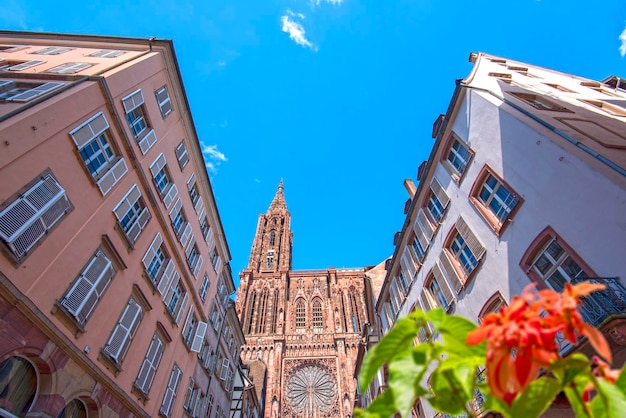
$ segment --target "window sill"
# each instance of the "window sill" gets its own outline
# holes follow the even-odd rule
[[[98,360],[104,365],[106,369],[112,372],[116,378],[122,370],[121,365],[111,358],[101,349],[98,356]]]
[[[137,400],[141,402],[145,406],[150,399],[148,396],[148,394],[144,392],[134,384],[133,385],[130,391],[138,397]]]
[[[61,305],[60,300],[56,300],[51,310],[51,314],[55,316],[73,333],[75,338],[79,338],[81,334],[85,333],[84,325],[81,324]]]

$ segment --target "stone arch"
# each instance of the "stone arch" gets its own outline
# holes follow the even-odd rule
[[[17,354],[8,356],[0,362],[0,409],[17,416],[28,413],[33,410],[40,394],[40,375],[36,364],[30,360],[27,356]]]

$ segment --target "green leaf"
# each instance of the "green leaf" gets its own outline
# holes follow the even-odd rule
[[[473,398],[473,393],[467,393],[465,386],[458,378],[454,369],[440,366],[432,372],[430,380],[433,396],[428,400],[433,407],[439,411],[452,415],[459,415],[465,411],[465,405]]]
[[[592,409],[594,416],[605,416],[609,418],[622,418],[626,410],[626,397],[620,388],[602,378],[598,378],[597,381],[596,387],[598,394],[591,403]]]
[[[542,377],[530,383],[522,393],[518,395],[512,405],[511,411],[513,418],[517,417],[521,418],[534,417],[540,416],[550,405],[556,396],[561,390],[561,386],[558,381],[552,378]]]
[[[512,413],[511,412],[511,408],[503,401],[495,397],[489,392],[484,393],[486,398],[485,402],[483,406],[483,410],[486,411],[497,412],[501,414],[506,418],[511,418]]]
[[[577,417],[587,417],[589,416],[587,412],[586,408],[578,392],[571,386],[568,386],[563,389],[568,400],[571,406]]]
[[[359,383],[362,393],[366,390],[373,378],[382,365],[390,360],[395,355],[400,352],[408,349],[417,333],[418,329],[417,322],[407,317],[405,317],[398,320],[394,326],[389,331],[378,343],[368,351],[361,366],[361,370],[359,376]]]
[[[433,326],[437,331],[446,317],[447,316],[445,312],[442,308],[436,308],[431,310],[426,313],[425,318],[428,321],[432,323]]]
[[[626,396],[626,368],[625,368],[621,370],[621,371],[616,382],[616,387],[618,387]]]
[[[415,362],[415,356],[413,351],[406,351],[395,356],[389,364],[389,387],[393,395],[394,402],[396,407],[402,416],[409,416],[415,397],[414,389],[416,381],[423,373],[425,369],[424,363],[420,364]]]
[[[483,362],[486,356],[486,343],[484,342],[478,345],[468,346],[466,343],[468,333],[476,328],[475,324],[469,320],[460,316],[450,315],[444,317],[439,329],[444,340],[445,352],[452,356],[457,356],[463,358],[473,357],[479,359]]]
[[[588,374],[590,371],[590,361],[584,354],[578,353],[574,353],[566,358],[556,362],[554,362],[550,369],[561,382],[561,386],[566,386],[581,374]]]
[[[372,403],[368,407],[364,412],[363,410],[364,415],[360,415],[361,418],[388,418],[392,416],[396,413],[396,409],[393,401],[393,397],[391,391],[387,390],[376,397]]]

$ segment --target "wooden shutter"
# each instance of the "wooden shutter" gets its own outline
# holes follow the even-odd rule
[[[440,255],[440,261],[447,276],[453,288],[457,294],[461,291],[464,283],[464,281],[459,275],[457,271],[454,267],[446,252],[444,250]]]
[[[426,234],[418,221],[416,220],[413,224],[413,229],[415,233],[417,239],[421,245],[425,252],[427,250],[430,242],[429,240],[426,236]]]
[[[466,223],[462,217],[459,217],[455,225],[457,230],[464,240],[466,244],[470,249],[478,261],[480,260],[484,254],[486,250],[480,243],[477,238]]]
[[[204,322],[198,322],[195,334],[191,345],[190,350],[197,353],[201,350],[205,335],[208,324]]]
[[[140,306],[135,300],[131,298],[128,303],[108,342],[103,351],[110,356],[115,361],[120,363],[130,343],[142,314],[142,310]]]
[[[404,268],[407,274],[407,279],[411,282],[417,271],[410,252],[408,245],[404,250],[401,259],[401,263]]]
[[[155,132],[154,129],[150,129],[148,133],[140,140],[138,144],[142,153],[142,155],[145,155],[152,147],[157,141],[157,137]]]
[[[116,273],[111,261],[99,250],[86,267],[81,273],[60,304],[80,323],[84,325],[88,317],[92,313],[104,291]]]
[[[70,207],[69,203],[64,190],[50,174],[39,181],[0,213],[0,237],[6,241],[9,247],[18,258],[23,257],[46,233],[51,227],[57,223]]]
[[[172,112],[172,106],[168,92],[166,86],[164,86],[155,92],[158,104],[163,118],[164,118]]]
[[[166,390],[160,409],[160,413],[169,418],[171,412],[172,406],[175,400],[176,396],[177,388],[182,375],[181,371],[175,363],[169,378]]]
[[[163,153],[161,153],[155,160],[150,167],[150,171],[151,171],[153,177],[155,177],[158,172],[165,167],[166,163],[166,159]]]
[[[174,200],[178,196],[178,192],[176,184],[172,183],[171,183],[169,188],[163,197],[163,202],[168,210]]]
[[[186,291],[185,293],[179,309],[177,313],[176,319],[176,323],[180,326],[183,315],[184,312],[188,303],[189,297],[189,295]],[[193,310],[188,311],[191,313],[192,311]]]
[[[135,384],[135,386],[145,394],[147,394],[150,388],[163,353],[164,349],[164,345],[160,338],[155,334],[153,337],[137,377]]]
[[[436,178],[437,177],[433,177],[430,187],[433,193],[438,199],[445,209],[448,206],[450,199]]]
[[[118,161],[96,182],[103,196],[105,196],[122,177],[127,173],[128,169],[124,159],[120,157]]]
[[[189,160],[189,156],[184,140],[176,147],[175,152],[181,170],[186,166]]]
[[[81,149],[109,128],[108,121],[101,111],[81,125],[70,132],[73,139],[79,150]]]
[[[420,208],[417,215],[417,220],[424,234],[428,241],[430,241],[431,240],[434,233],[434,228],[433,226],[428,219],[424,212],[423,208]]]
[[[157,289],[159,293],[165,296],[165,292],[171,284],[173,280],[177,279],[178,273],[175,268],[175,263],[170,259],[167,264],[162,275],[161,276],[159,281],[157,285]]]
[[[126,114],[138,107],[144,103],[144,99],[140,88],[134,92],[122,99],[123,104]]]
[[[432,269],[432,271],[434,278],[437,282],[441,291],[443,293],[448,306],[442,308],[447,309],[453,301],[454,297],[450,287],[438,263],[435,263]],[[433,295],[434,300],[436,295]]]
[[[427,293],[426,289],[423,289],[420,295],[421,304],[425,312],[427,312],[433,309],[433,305],[430,299],[430,295],[428,294]]]
[[[146,252],[142,260],[143,265],[147,269],[151,262],[156,255],[158,250],[163,242],[162,236],[158,231],[150,246]]]
[[[138,188],[136,184],[134,184],[129,191],[113,210],[114,213],[119,220],[123,219],[123,218],[130,209],[137,201],[141,197],[141,193]]]

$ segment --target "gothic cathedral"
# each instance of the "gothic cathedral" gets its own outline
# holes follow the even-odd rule
[[[257,360],[264,364],[267,374],[265,405],[265,418],[346,418],[351,416],[355,392],[354,365],[362,331],[369,319],[365,299],[365,268],[292,271],[292,233],[290,229],[290,214],[287,210],[281,179],[277,192],[266,213],[260,215],[248,265],[240,275],[240,286],[237,293],[236,307],[247,342],[242,351],[242,359],[247,362]]]

